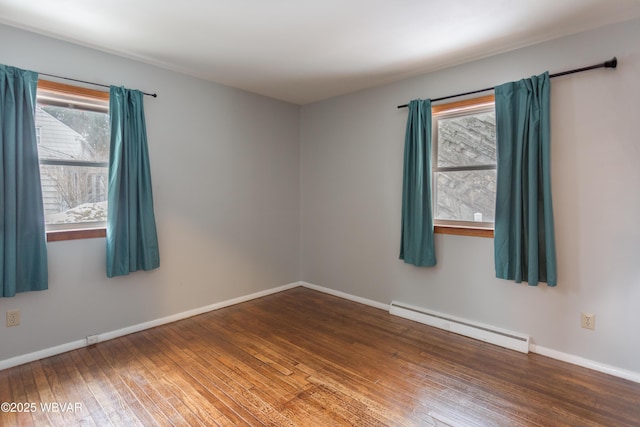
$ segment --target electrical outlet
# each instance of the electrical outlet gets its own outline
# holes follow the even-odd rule
[[[595,329],[595,315],[591,313],[587,313],[583,312],[582,315],[582,319],[581,324],[582,328],[593,330]]]
[[[6,312],[6,325],[7,327],[18,326],[20,323],[20,311],[16,309],[17,310],[10,310]]]

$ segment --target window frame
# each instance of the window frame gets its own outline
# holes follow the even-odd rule
[[[68,106],[69,104],[80,105],[84,109],[91,111],[108,112],[109,92],[103,91],[47,80],[38,80],[36,97],[38,103],[43,103],[47,105]],[[47,226],[46,232],[47,242],[53,242],[71,240],[106,237],[106,223],[101,222],[99,225],[79,223],[69,227]],[[39,161],[40,165],[57,165],[99,167],[109,166],[105,162],[77,161],[70,162],[66,161]]]
[[[473,170],[497,170],[497,163],[495,167],[486,165],[476,166],[437,167],[438,136],[437,131],[437,118],[442,117],[452,117],[458,115],[462,115],[466,112],[489,110],[495,103],[495,96],[493,94],[439,105],[432,105],[432,141],[432,194],[432,210],[435,214],[435,207],[437,202],[436,175],[437,172]],[[488,222],[477,222],[450,220],[434,219],[434,233],[476,237],[493,238],[494,234],[494,223]]]

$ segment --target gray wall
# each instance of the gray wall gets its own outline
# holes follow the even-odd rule
[[[107,332],[297,281],[299,275],[299,107],[85,48],[0,25],[0,63],[38,71],[157,92],[158,99],[146,97],[145,102],[156,216],[161,254],[161,268],[152,272],[137,272],[125,277],[107,280],[105,272],[105,239],[96,239],[48,243],[50,290],[0,299],[0,314],[14,308],[21,309],[21,325],[13,328],[0,327],[0,360],[78,340],[89,335]]]
[[[50,290],[0,299],[0,313],[16,308],[22,311],[22,325],[14,328],[0,327],[0,360],[47,348],[301,280],[384,303],[394,299],[532,335],[535,344],[640,373],[640,334],[636,333],[635,315],[640,299],[640,232],[637,226],[640,211],[637,122],[640,117],[640,21],[636,20],[353,94],[301,107],[291,105],[5,26],[0,26],[0,63],[93,81],[117,84],[159,93],[159,99],[145,99],[162,266],[158,271],[107,280],[104,269],[104,239],[49,243]],[[553,181],[560,283],[556,289],[515,284],[494,278],[492,239],[437,235],[438,266],[430,269],[412,267],[398,260],[403,140],[406,112],[395,107],[417,97],[435,97],[490,86],[549,70],[553,72],[603,61],[616,54],[620,60],[620,69],[585,73],[552,80]],[[596,313],[596,331],[580,329],[580,311]]]
[[[637,186],[640,181],[638,124],[640,111],[640,21],[636,20],[519,50],[389,85],[305,106],[301,116],[301,278],[314,284],[385,303],[396,300],[520,332],[530,333],[536,345],[640,373],[640,339],[636,319],[640,302],[640,197]],[[417,97],[439,97],[499,84],[547,71],[554,72],[601,62],[616,55],[621,63],[617,70],[598,70],[552,80],[552,172],[557,240],[559,279],[558,288],[532,287],[494,278],[492,239],[436,235],[438,265],[434,268],[417,268],[398,261],[403,148],[406,112],[395,107]],[[596,314],[596,331],[580,329],[580,314],[583,310]]]

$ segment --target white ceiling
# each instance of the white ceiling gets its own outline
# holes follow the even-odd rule
[[[640,0],[225,0],[0,0],[0,22],[156,65],[234,87],[298,104],[304,104],[386,83],[608,24],[640,17]]]

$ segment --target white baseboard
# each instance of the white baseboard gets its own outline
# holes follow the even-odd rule
[[[389,311],[390,305],[321,286],[302,281],[300,281],[224,301],[143,323],[113,331],[100,334],[96,336],[99,342],[108,340],[198,315],[287,290],[300,286],[380,309]],[[640,373],[619,368],[530,343],[529,348],[531,352],[579,366],[635,382],[640,384]],[[0,361],[0,370],[6,369],[87,346],[86,338]]]
[[[623,369],[574,355],[551,349],[531,343],[530,344],[530,351],[547,357],[565,362],[600,372],[628,380],[633,382],[640,383],[640,373]]]
[[[352,301],[388,311],[391,305],[382,303],[372,300],[360,297],[332,289],[312,284],[304,281],[300,281],[299,284],[304,287]]]
[[[86,339],[82,339],[71,342],[22,355],[0,361],[0,371],[6,369],[20,365],[52,356],[81,348],[86,346]]]
[[[298,281],[290,284],[285,285],[239,297],[172,315],[112,331],[99,334],[94,336],[97,340],[93,343],[105,341],[151,328],[170,323],[226,307],[255,299],[297,287],[301,285]],[[26,354],[3,360],[0,360],[0,370],[6,369],[84,347],[88,345],[86,338]]]
[[[529,342],[529,351],[547,357],[607,374],[634,382],[640,383],[640,373],[623,369],[584,358],[544,347]],[[299,284],[304,287],[322,292],[356,302],[389,311],[390,305],[381,303],[328,288],[301,281]]]

